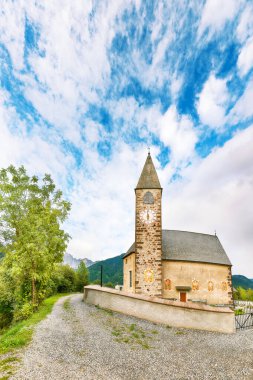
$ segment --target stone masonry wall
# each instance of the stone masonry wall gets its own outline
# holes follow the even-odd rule
[[[144,294],[161,297],[162,293],[162,234],[161,211],[161,201],[162,189],[136,189],[136,227],[135,231],[136,253],[135,289],[135,293]],[[154,211],[156,214],[156,218],[153,223],[147,224],[141,220],[141,212],[148,209]],[[142,201],[144,196],[147,191],[151,192],[154,198],[154,204],[146,204]]]

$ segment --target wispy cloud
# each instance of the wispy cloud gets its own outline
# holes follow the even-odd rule
[[[248,172],[252,158],[248,148],[252,133],[253,114],[251,105],[253,72],[252,45],[253,32],[251,3],[246,1],[179,1],[175,2],[159,1],[147,2],[139,0],[109,2],[105,1],[53,1],[41,3],[31,0],[14,2],[7,0],[1,4],[0,21],[0,166],[25,164],[30,173],[50,172],[72,204],[71,218],[66,226],[73,237],[68,249],[76,256],[87,256],[96,260],[121,253],[126,250],[134,238],[134,189],[146,155],[146,149],[149,144],[164,190],[164,226],[211,232],[216,227],[238,271],[251,275],[248,262],[253,241],[247,229],[253,225],[251,208],[245,205],[253,186]],[[239,245],[235,241],[235,230],[237,226],[240,217]],[[239,263],[238,255],[244,258]]]

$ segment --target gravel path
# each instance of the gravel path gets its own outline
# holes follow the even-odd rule
[[[195,379],[199,380],[206,379],[253,379],[253,329],[230,335],[172,328],[151,323],[122,315],[84,304],[81,295],[73,295],[59,300],[50,315],[38,325],[31,344],[23,353],[22,363],[17,373],[10,379],[32,379],[63,380],[68,379],[103,380],[132,380]]]

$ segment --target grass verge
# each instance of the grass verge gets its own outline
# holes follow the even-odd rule
[[[42,320],[51,312],[54,305],[57,300],[68,294],[57,294],[47,299],[42,303],[37,312],[35,312],[32,316],[25,320],[15,323],[12,325],[0,335],[0,354],[5,354],[14,350],[22,347],[28,344],[31,340],[34,328],[36,324]]]

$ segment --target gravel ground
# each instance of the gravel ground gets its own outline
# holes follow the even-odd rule
[[[229,335],[173,328],[144,321],[84,304],[81,295],[73,295],[59,300],[50,315],[37,326],[32,343],[22,354],[22,362],[16,374],[11,379],[39,379],[55,380],[74,379],[97,380],[103,379],[110,380],[128,380],[199,379],[253,379],[253,329],[239,332],[233,335]]]

